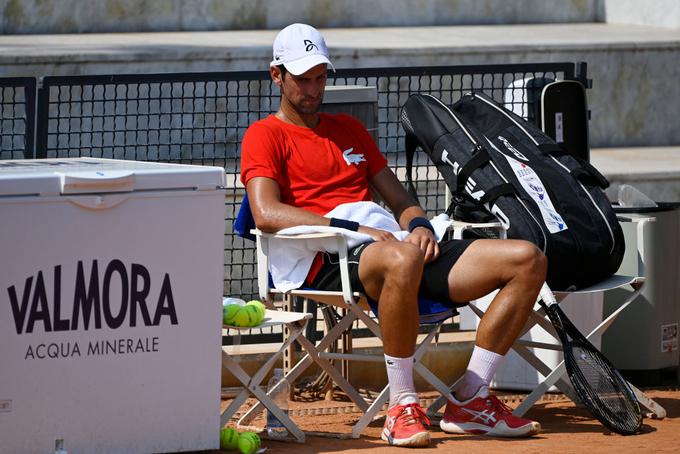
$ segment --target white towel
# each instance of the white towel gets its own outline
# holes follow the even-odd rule
[[[333,238],[323,238],[294,241],[283,239],[271,238],[269,244],[270,257],[269,268],[275,288],[283,292],[298,288],[302,285],[308,273],[317,251],[337,252],[337,241]],[[403,240],[410,233],[402,230],[393,215],[374,202],[355,202],[340,205],[325,215],[325,217],[333,217],[358,222],[362,225],[391,232],[398,240]],[[302,225],[280,230],[278,234],[292,235],[308,233],[338,232],[346,238],[349,249],[374,239],[369,235],[334,227]],[[437,241],[441,240],[451,222],[449,217],[443,213],[431,219]]]

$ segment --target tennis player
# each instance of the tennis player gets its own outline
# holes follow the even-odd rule
[[[288,227],[303,225],[335,226],[368,234],[374,241],[360,245],[349,252],[352,286],[377,303],[390,391],[390,401],[382,438],[393,446],[420,447],[429,445],[428,421],[420,404],[413,380],[413,357],[418,329],[418,295],[459,306],[500,289],[479,325],[473,353],[463,378],[454,390],[455,400],[448,402],[440,426],[445,432],[482,434],[511,437],[530,436],[540,431],[538,422],[512,416],[510,409],[488,391],[489,384],[500,362],[518,336],[528,317],[546,275],[547,259],[533,244],[520,240],[456,240],[437,243],[432,227],[423,210],[410,196],[391,170],[369,134],[359,121],[347,115],[320,113],[329,68],[334,70],[324,38],[314,27],[302,24],[293,24],[280,31],[274,42],[269,74],[282,93],[278,112],[250,125],[242,142],[241,180],[246,187],[256,225],[265,232],[275,232]],[[375,190],[390,209],[401,228],[411,233],[400,242],[391,233],[363,225],[359,219],[330,219],[323,216],[341,204],[372,200],[371,190]],[[322,290],[339,290],[341,285],[337,257],[324,253],[318,255],[307,277],[307,285]]]

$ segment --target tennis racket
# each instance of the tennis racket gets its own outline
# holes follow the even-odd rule
[[[592,414],[606,427],[619,434],[628,435],[637,433],[642,425],[642,415],[637,399],[627,382],[605,356],[594,347],[572,323],[559,306],[550,289],[544,284],[540,294],[540,302],[557,333],[563,346],[563,353],[566,370],[575,391],[581,401]]]

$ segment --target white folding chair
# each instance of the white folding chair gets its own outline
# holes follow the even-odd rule
[[[553,368],[544,363],[530,348],[542,349],[562,352],[561,343],[545,314],[540,304],[536,303],[528,321],[517,340],[511,348],[545,378],[522,402],[512,413],[517,416],[523,416],[553,385],[576,402],[578,401],[566,375],[566,369],[563,361]],[[589,339],[602,335],[615,320],[636,298],[640,292],[644,283],[644,264],[639,260],[638,272],[641,276],[614,275],[603,281],[584,289],[573,291],[554,291],[553,293],[558,302],[563,301],[567,296],[606,292],[621,288],[630,287],[632,291],[621,305],[609,315],[586,336]],[[641,405],[648,410],[646,416],[661,418],[665,417],[666,411],[636,387],[630,385]],[[463,231],[480,228],[498,228],[501,237],[505,238],[505,231],[497,223],[481,224],[466,223],[456,221],[455,237],[462,238]],[[554,342],[537,342],[520,338],[535,326],[539,326],[554,337]],[[637,227],[637,244],[644,245],[642,237],[644,222],[654,222],[653,218],[619,218],[625,222],[635,222]],[[441,396],[428,409],[428,415],[432,416],[447,402]],[[480,318],[486,313],[475,302],[471,302],[468,307]]]
[[[307,353],[303,357],[290,371],[288,375],[291,381],[295,379],[314,362],[330,376],[334,384],[342,390],[364,414],[352,429],[352,436],[358,438],[363,430],[374,418],[389,398],[389,386],[385,387],[377,397],[370,402],[363,398],[335,366],[330,362],[334,360],[347,361],[368,361],[384,364],[384,356],[326,352],[327,348],[340,340],[344,332],[351,329],[353,322],[360,321],[377,337],[381,338],[380,326],[370,314],[370,308],[365,296],[352,290],[349,277],[346,240],[341,234],[331,233],[322,233],[291,235],[266,234],[256,229],[245,230],[254,226],[247,197],[242,202],[235,226],[235,231],[244,237],[248,237],[247,233],[254,235],[256,242],[259,298],[271,305],[274,298],[279,292],[271,286],[268,273],[270,252],[270,239],[290,241],[308,241],[323,238],[336,241],[340,266],[342,287],[341,291],[323,291],[307,289],[296,289],[281,295],[287,303],[285,307],[291,307],[292,298],[299,297],[309,299],[341,310],[342,317],[315,346],[305,338],[300,336],[297,341],[303,344]],[[450,396],[448,386],[440,380],[420,362],[428,347],[439,331],[443,323],[457,314],[457,309],[443,303],[420,298],[419,303],[420,324],[428,326],[427,334],[421,339],[414,353],[414,370],[430,385],[446,396]],[[248,420],[261,410],[262,405],[256,405],[241,419]]]
[[[270,286],[268,276],[269,240],[273,238],[289,241],[307,241],[322,238],[336,239],[341,272],[342,290],[337,292],[306,289],[298,289],[288,292],[283,296],[288,299],[296,297],[306,298],[344,310],[345,314],[333,328],[329,330],[315,347],[306,338],[299,338],[299,342],[304,342],[307,353],[289,372],[288,377],[293,380],[312,364],[317,363],[347,395],[364,414],[352,429],[352,437],[358,438],[367,425],[372,421],[389,398],[389,387],[385,386],[378,396],[370,402],[363,398],[330,361],[335,360],[368,361],[384,364],[384,356],[355,354],[351,353],[332,353],[324,351],[333,343],[339,340],[343,332],[349,329],[355,321],[360,320],[377,338],[381,337],[379,324],[369,314],[370,309],[365,297],[360,293],[352,291],[349,277],[346,240],[341,234],[327,233],[292,235],[267,234],[253,228],[250,232],[256,236],[257,249],[259,294],[262,299],[271,301],[278,292]],[[419,304],[421,325],[429,325],[429,329],[424,338],[420,340],[414,354],[414,370],[428,383],[446,396],[450,396],[448,386],[440,380],[420,362],[428,347],[438,332],[443,322],[457,314],[456,309],[437,302],[420,299]],[[249,418],[262,409],[257,404],[243,418]]]

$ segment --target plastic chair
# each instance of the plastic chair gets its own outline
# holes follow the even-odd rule
[[[343,333],[350,328],[355,321],[361,320],[376,337],[381,338],[379,323],[371,317],[370,312],[377,309],[369,306],[365,296],[352,290],[349,277],[346,240],[341,234],[327,233],[292,235],[283,235],[264,233],[255,228],[246,193],[242,202],[234,227],[236,233],[245,238],[253,237],[256,242],[259,297],[270,304],[277,294],[289,301],[296,297],[308,298],[318,303],[332,306],[343,310],[344,314],[335,326],[326,333],[316,346],[306,346],[307,353],[290,371],[287,376],[292,383],[312,363],[317,363],[347,395],[364,414],[352,429],[352,437],[358,438],[367,425],[372,421],[389,398],[389,388],[387,385],[371,403],[367,402],[345,378],[329,360],[369,361],[384,364],[384,356],[324,352],[330,345],[339,341]],[[290,241],[306,241],[323,237],[336,240],[340,264],[342,291],[324,291],[301,288],[282,294],[272,286],[269,278],[268,265],[270,251],[269,240],[275,238]],[[419,303],[420,324],[429,326],[428,332],[416,347],[414,354],[414,370],[428,383],[445,396],[451,397],[448,386],[440,380],[428,369],[420,361],[444,322],[458,313],[455,307],[439,302],[420,298]],[[242,418],[247,421],[261,410],[261,405],[256,405]]]

